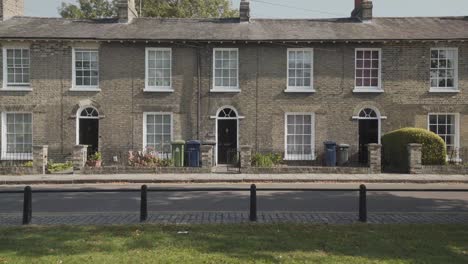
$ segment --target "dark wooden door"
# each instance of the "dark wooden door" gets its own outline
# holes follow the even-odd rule
[[[374,119],[363,119],[359,121],[359,162],[366,164],[368,163],[368,144],[374,143],[378,143],[379,139],[379,133],[378,120]]]
[[[94,154],[94,153],[98,151],[99,133],[99,120],[97,119],[80,119],[79,122],[80,122],[79,141],[80,145],[88,145],[88,155]]]
[[[234,155],[237,150],[237,120],[218,120],[218,129],[217,133],[218,139],[218,164],[230,164],[230,158]]]

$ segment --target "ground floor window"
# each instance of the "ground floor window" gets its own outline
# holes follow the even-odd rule
[[[459,137],[458,118],[458,114],[447,114],[443,113],[441,114],[429,114],[429,130],[435,133],[441,137],[445,141],[447,148],[447,153],[449,157],[456,157],[459,147]]]
[[[1,158],[5,160],[28,160],[32,159],[32,113],[2,113],[1,118],[2,127],[1,132],[2,130]]]
[[[166,158],[170,157],[171,152],[172,130],[172,114],[168,113],[144,113],[144,146],[146,151],[153,151],[157,153],[160,157]]]
[[[314,113],[286,113],[285,117],[286,121],[285,128],[286,126],[285,137],[285,160],[313,160],[315,151],[314,146]]]

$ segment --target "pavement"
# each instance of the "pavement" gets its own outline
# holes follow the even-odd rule
[[[366,183],[468,183],[468,175],[423,175],[401,174],[234,174],[213,173],[209,174],[107,174],[85,175],[78,174],[58,175],[10,175],[0,176],[0,185],[25,184],[82,184],[105,183],[211,183],[245,183],[274,182],[278,183],[311,182]]]
[[[89,189],[106,190],[118,188],[135,189],[136,193],[33,193],[33,224],[42,225],[99,225],[122,224],[138,224],[140,203],[139,184],[119,184],[32,185],[33,190],[52,190],[57,188],[71,190]],[[249,222],[249,192],[219,191],[202,191],[198,192],[148,192],[148,207],[149,213],[147,223],[174,224],[228,224]],[[258,212],[258,223],[305,223],[328,224],[349,224],[358,222],[358,193],[354,191],[339,191],[333,192],[275,191],[270,190],[257,192]],[[376,224],[409,224],[420,223],[443,224],[468,224],[468,192],[462,192],[377,192],[370,191],[367,195],[368,222]],[[22,194],[0,194],[0,226],[20,225],[23,202]],[[468,184],[451,183],[439,184],[393,184],[369,183],[367,189],[468,189]],[[287,188],[356,189],[356,184],[352,183],[259,183],[257,188]],[[205,184],[192,184],[149,184],[150,188],[180,189],[189,188],[248,188],[250,184]],[[0,192],[4,190],[22,190],[25,185],[0,186]]]

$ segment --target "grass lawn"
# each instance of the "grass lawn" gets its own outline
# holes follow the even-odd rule
[[[468,263],[468,225],[344,225],[340,226],[324,225],[209,225],[175,226],[153,225],[131,226],[83,227],[68,226],[64,227],[28,227],[0,228],[0,263],[126,263],[292,263],[344,263],[349,264],[360,263],[432,263],[443,264]]]

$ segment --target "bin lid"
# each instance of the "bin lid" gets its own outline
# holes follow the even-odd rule
[[[189,145],[201,145],[201,141],[197,140],[189,140],[191,141],[187,141],[186,144]]]
[[[326,141],[325,140],[324,145],[328,145],[326,146],[331,145],[336,145],[336,142],[332,141]]]
[[[348,144],[339,144],[338,147],[341,148],[348,148],[351,146]]]
[[[182,143],[182,145],[186,143],[185,142],[184,140],[174,140],[176,141],[172,141],[171,144],[181,145]]]

